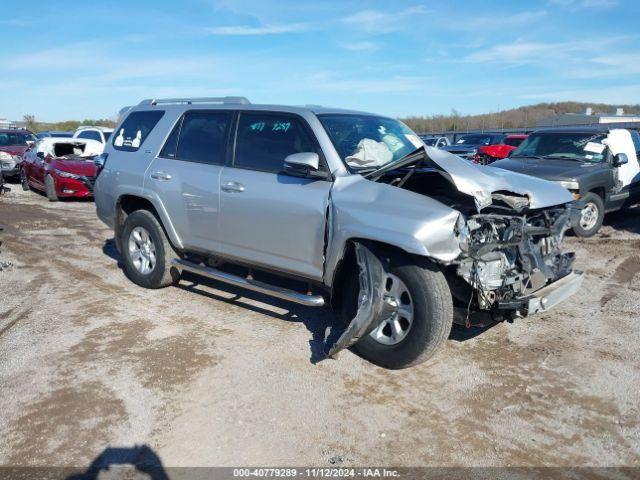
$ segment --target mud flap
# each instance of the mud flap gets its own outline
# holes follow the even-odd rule
[[[362,336],[368,333],[373,322],[381,317],[384,307],[384,289],[383,280],[385,276],[385,268],[380,259],[367,247],[359,242],[354,242],[357,263],[359,268],[359,279],[360,291],[358,297],[358,308],[356,314],[346,329],[330,349],[327,356],[332,357],[342,350],[351,346],[360,340]]]

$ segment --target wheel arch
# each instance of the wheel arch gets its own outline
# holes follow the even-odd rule
[[[405,249],[396,245],[379,240],[361,237],[351,237],[345,241],[338,261],[331,275],[330,294],[330,302],[333,308],[339,308],[343,298],[342,294],[344,291],[345,282],[349,281],[353,274],[357,272],[358,266],[356,261],[354,244],[358,242],[365,245],[378,256],[385,256],[397,258],[403,256],[414,259],[418,263],[425,259],[436,262],[421,251],[417,253]]]
[[[129,215],[135,211],[140,210],[149,210],[158,220],[169,240],[174,248],[179,250],[183,248],[182,242],[174,228],[166,211],[161,207],[161,203],[152,201],[153,199],[134,194],[125,193],[119,196],[116,203],[114,222],[114,232],[117,246],[120,251],[120,237],[124,223]]]

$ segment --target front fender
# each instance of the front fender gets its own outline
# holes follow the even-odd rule
[[[324,282],[331,287],[337,267],[345,252],[349,241],[353,239],[364,239],[391,245],[409,253],[432,258],[443,263],[449,263],[459,256],[461,252],[455,230],[460,213],[433,199],[422,195],[385,184],[373,182],[357,175],[336,179],[331,193],[329,223],[329,241],[326,258]]]

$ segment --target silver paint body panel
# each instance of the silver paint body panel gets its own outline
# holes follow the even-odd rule
[[[162,110],[166,112],[137,152],[118,151],[110,142],[104,147],[109,159],[96,182],[95,197],[98,217],[110,226],[114,226],[118,201],[125,194],[147,199],[155,208],[173,245],[179,249],[200,251],[324,283],[331,288],[336,269],[349,241],[360,238],[389,244],[413,254],[429,257],[444,263],[452,262],[460,253],[455,226],[461,213],[429,197],[367,179],[348,171],[316,115],[323,113],[364,113],[335,109],[235,104],[168,104],[148,105],[132,107],[131,111]],[[316,138],[332,176],[331,180],[314,180],[279,174],[261,172],[226,166],[217,166],[162,158],[158,155],[173,126],[185,111],[194,110],[262,111],[292,113],[305,120]],[[570,202],[570,194],[563,188],[550,182],[489,167],[479,167],[441,150],[427,147],[428,156],[450,175],[452,181],[460,191],[475,196],[501,190],[528,195],[533,209]]]

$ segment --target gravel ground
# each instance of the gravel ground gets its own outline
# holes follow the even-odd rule
[[[455,329],[438,356],[425,364],[403,371],[385,371],[346,351],[336,360],[317,361],[325,329],[334,320],[329,312],[296,306],[215,283],[181,282],[180,286],[152,291],[139,288],[124,277],[110,231],[96,219],[93,203],[85,201],[48,202],[44,196],[13,186],[12,192],[0,198],[0,293],[0,465],[57,465],[85,467],[108,447],[149,446],[166,466],[248,465],[513,466],[640,466],[640,315],[640,207],[610,215],[599,236],[584,241],[570,236],[564,245],[577,253],[577,267],[588,272],[582,292],[550,313],[483,330]]]

